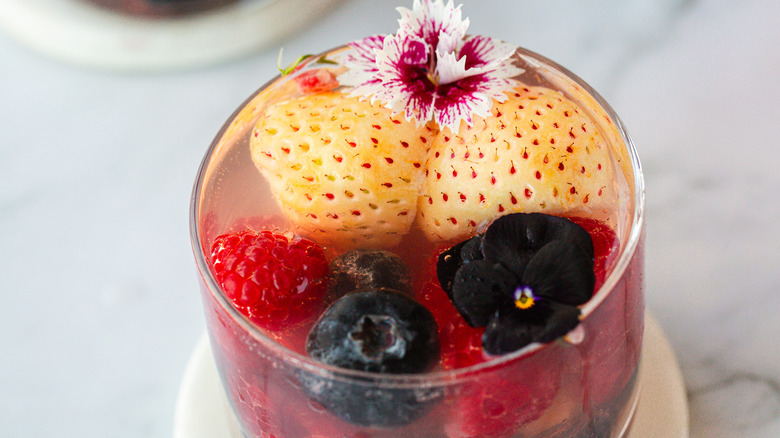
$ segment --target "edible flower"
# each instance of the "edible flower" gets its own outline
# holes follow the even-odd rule
[[[433,119],[441,128],[447,127],[457,133],[463,120],[471,127],[475,116],[487,117],[494,100],[501,102],[507,99],[505,92],[511,90],[516,83],[512,78],[524,71],[512,64],[511,57],[517,48],[493,38],[476,35],[465,35],[470,21],[462,18],[460,6],[454,7],[451,0],[445,4],[443,0],[414,0],[413,9],[397,8],[401,16],[397,33],[385,36],[375,35],[349,44],[354,50],[347,55],[344,63],[349,69],[339,78],[342,84],[353,86],[352,94],[369,98],[371,102],[380,101],[397,114],[404,113],[407,120],[413,120],[422,125]]]
[[[547,343],[564,336],[579,324],[581,313],[578,307],[588,301],[593,293],[595,281],[592,237],[582,227],[564,218],[538,213],[514,213],[497,218],[484,232],[458,244],[440,254],[437,266],[438,279],[456,308],[467,323],[475,327],[485,327],[482,343],[486,353],[497,355],[509,353],[534,342]]]

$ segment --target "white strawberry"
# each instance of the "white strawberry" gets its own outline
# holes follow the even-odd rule
[[[424,168],[428,149],[435,133],[429,129],[404,120],[403,116],[391,117],[391,111],[377,103],[373,105],[338,91],[306,95],[275,104],[266,109],[254,128],[250,143],[252,159],[268,181],[282,209],[300,233],[322,244],[344,249],[358,247],[389,247],[397,244],[413,223],[416,213],[419,191],[424,179]]]
[[[432,240],[448,240],[474,233],[482,223],[509,212],[539,212],[559,214],[581,211],[588,213],[613,206],[616,201],[613,164],[607,142],[594,123],[576,104],[561,93],[547,88],[518,86],[507,101],[494,104],[491,117],[475,119],[472,128],[463,123],[457,135],[453,135],[448,129],[441,132],[432,144],[426,170],[426,178],[420,198],[418,224]]]

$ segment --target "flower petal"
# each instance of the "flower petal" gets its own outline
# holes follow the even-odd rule
[[[451,0],[445,4],[443,0],[414,0],[413,10],[398,8],[401,17],[397,34],[385,37],[370,37],[353,44],[356,53],[346,57],[344,65],[351,71],[342,75],[341,84],[354,86],[351,94],[370,98],[372,102],[381,101],[395,113],[405,113],[407,121],[413,119],[420,125],[432,120],[456,133],[464,120],[471,127],[475,116],[488,117],[494,100],[503,101],[507,99],[506,93],[515,85],[513,77],[522,71],[514,66],[510,60],[515,48],[496,39],[477,36],[466,37],[469,20],[462,18],[460,6],[454,7]]]
[[[444,53],[437,53],[437,62],[435,76],[438,84],[444,85],[456,82],[461,79],[480,73],[480,71],[475,69],[468,70],[466,67],[466,58],[464,57],[457,59],[455,52],[446,52]]]
[[[523,283],[529,286],[535,295],[565,304],[575,306],[583,304],[589,300],[594,293],[595,277],[593,266],[593,259],[588,257],[581,249],[569,242],[561,240],[555,240],[542,247],[527,264],[523,278]]]
[[[368,70],[376,70],[376,51],[381,50],[383,46],[383,42],[386,37],[382,35],[373,35],[358,41],[353,42],[349,45],[354,49],[347,54],[345,62],[349,62],[351,66],[363,66]]]
[[[486,352],[493,355],[499,355],[509,353],[520,349],[534,342],[548,343],[565,335],[579,324],[580,312],[578,308],[548,300],[538,299],[532,307],[523,310],[512,307],[504,307],[498,310],[487,325],[482,340],[483,347]]]
[[[499,264],[482,260],[478,260],[463,264],[456,274],[452,284],[452,300],[455,307],[467,323],[473,327],[481,327],[486,326],[497,309],[512,307],[513,293],[519,283],[519,278],[514,275]]]
[[[492,98],[502,102],[507,99],[505,93],[511,91],[517,83],[513,78],[523,73],[524,70],[515,66],[511,58],[517,47],[493,38],[476,35],[467,38],[459,52],[459,56],[466,58],[466,68],[475,70],[484,73],[482,80],[480,91]]]
[[[504,93],[511,90],[515,84],[513,77],[523,71],[514,67],[509,58],[515,51],[514,47],[491,38],[476,36],[467,38],[458,52],[437,52],[436,77],[439,86],[434,111],[434,118],[441,127],[449,127],[453,132],[457,132],[460,126],[461,120],[465,121],[470,127],[473,123],[473,116],[487,117],[492,106],[492,98],[503,102],[507,97]],[[452,87],[445,86],[452,83]]]
[[[380,84],[372,87],[373,94],[372,99],[382,101],[397,114],[405,112],[407,120],[414,119],[420,124],[424,124],[432,118],[435,95],[433,91],[434,86],[427,76],[427,61],[429,54],[429,49],[423,40],[415,36],[401,34],[385,38],[382,51],[377,51],[377,65],[378,69],[376,76]],[[361,91],[356,88],[353,93]]]
[[[402,7],[396,8],[401,16],[398,33],[404,33],[417,36],[425,41],[431,49],[431,54],[437,51],[444,52],[454,52],[465,36],[469,23],[468,19],[462,19],[460,6],[454,7],[451,0],[445,5],[443,0],[415,0],[412,11]]]
[[[512,45],[493,38],[477,35],[473,35],[466,38],[458,52],[458,56],[467,58],[466,69],[479,68],[483,71],[496,70],[515,53],[516,47]],[[522,73],[522,69],[512,66],[515,70],[507,69],[505,74],[509,77]],[[507,64],[511,67],[511,62]]]
[[[447,293],[448,297],[452,300],[452,283],[458,270],[462,264],[476,260],[482,260],[483,258],[480,247],[482,236],[478,235],[463,241],[446,250],[439,255],[437,263],[437,278],[444,291]]]
[[[486,259],[501,263],[511,271],[520,276],[525,272],[526,266],[535,253],[551,238],[547,231],[549,227],[548,222],[564,220],[556,217],[535,213],[528,214],[520,213],[516,213],[503,216],[495,220],[488,228],[485,233],[482,245],[483,253]]]
[[[508,269],[521,275],[526,271],[526,265],[534,254],[551,241],[556,240],[561,240],[571,245],[579,247],[591,260],[593,256],[592,240],[588,232],[568,219],[539,213],[513,213],[498,218],[489,226],[484,235],[482,245],[482,250],[486,259],[504,264]]]
[[[378,71],[378,67],[376,63],[376,53],[382,49],[385,36],[375,35],[363,39],[350,44],[353,50],[348,51],[343,63],[349,67],[346,72],[342,73],[338,78],[340,83],[347,86],[354,86],[353,94],[368,96],[374,88],[381,85],[381,81],[376,76]]]

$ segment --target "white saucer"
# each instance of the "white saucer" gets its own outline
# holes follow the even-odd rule
[[[688,438],[688,405],[682,378],[674,353],[655,319],[648,315],[646,319],[645,332],[639,375],[641,394],[630,432],[626,438],[647,438],[651,437]],[[203,335],[193,353],[185,371],[177,402],[174,423],[174,438],[231,438],[239,435],[233,435],[234,422],[213,361],[207,336]]]
[[[166,70],[204,65],[242,56],[257,50],[301,28],[341,0],[246,0],[209,12],[173,19],[143,19],[112,13],[80,0],[3,0],[0,16],[0,28],[32,49],[61,60],[87,67],[127,71]]]

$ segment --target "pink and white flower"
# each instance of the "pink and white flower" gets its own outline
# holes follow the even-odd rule
[[[401,16],[397,33],[385,36],[376,35],[351,43],[352,50],[343,62],[350,69],[339,78],[342,84],[353,86],[352,94],[382,102],[396,113],[405,113],[406,119],[422,124],[433,120],[441,127],[457,132],[462,121],[472,126],[474,115],[485,117],[489,115],[493,100],[505,101],[507,92],[517,83],[511,78],[523,72],[509,60],[516,48],[493,38],[481,36],[466,36],[469,20],[461,17],[460,6],[454,7],[451,0],[445,4],[443,0],[414,0],[413,9],[397,8]]]

